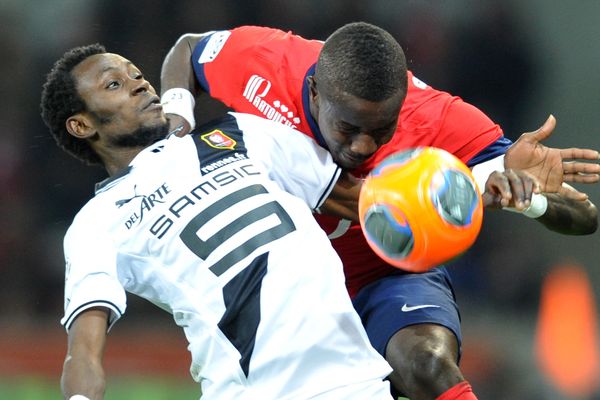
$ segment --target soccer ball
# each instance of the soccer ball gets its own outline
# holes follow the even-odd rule
[[[483,211],[481,195],[469,168],[453,155],[441,149],[430,147],[418,147],[396,153],[383,160],[364,180],[359,199],[359,217],[362,230],[371,248],[388,263],[398,268],[413,272],[422,272],[446,262],[462,254],[474,243],[481,228]]]

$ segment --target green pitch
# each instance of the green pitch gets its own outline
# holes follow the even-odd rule
[[[156,400],[191,400],[200,398],[199,385],[191,380],[183,381],[159,377],[145,377],[141,378],[129,377],[127,378],[109,378],[106,391],[105,400],[129,400],[133,399]],[[0,377],[0,399],[16,399],[39,400],[58,399],[62,398],[59,386],[59,377],[54,380],[38,377],[6,378]]]
[[[109,378],[105,400],[129,400],[133,399],[156,400],[198,400],[201,394],[198,385],[190,379],[184,381],[170,378],[158,377],[128,377],[126,378]],[[44,377],[37,377],[5,378],[0,376],[0,399],[16,399],[39,400],[58,399],[62,398],[59,386],[58,378],[54,381]],[[402,397],[397,400],[409,400]]]

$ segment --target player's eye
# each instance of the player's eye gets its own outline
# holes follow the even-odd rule
[[[115,89],[119,87],[120,87],[120,82],[116,80],[110,80],[106,86],[107,89]]]
[[[337,128],[340,133],[346,135],[351,135],[356,134],[360,132],[359,128],[355,126],[343,124],[339,124]]]

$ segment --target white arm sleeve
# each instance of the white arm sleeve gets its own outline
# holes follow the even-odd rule
[[[68,332],[76,317],[82,312],[93,307],[104,307],[110,310],[108,330],[122,316],[126,308],[126,297],[124,289],[118,280],[116,269],[116,254],[108,239],[102,237],[95,231],[91,229],[98,226],[94,221],[77,219],[69,229],[64,240],[64,247],[66,264],[65,281],[64,315],[60,322]]]
[[[476,165],[472,169],[472,173],[481,192],[483,194],[485,190],[485,185],[491,173],[495,171],[505,171],[504,162],[504,154],[501,155],[492,159]]]

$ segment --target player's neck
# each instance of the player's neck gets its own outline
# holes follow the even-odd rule
[[[134,148],[120,148],[116,149],[114,148],[108,151],[103,154],[99,151],[99,155],[103,162],[104,166],[109,176],[112,176],[116,174],[120,171],[128,167],[133,160],[144,148],[136,147]]]

